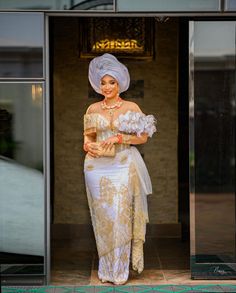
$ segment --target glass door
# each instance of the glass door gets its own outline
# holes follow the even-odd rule
[[[235,95],[236,79],[235,54],[236,21],[195,21],[190,23],[189,32],[189,84],[190,96],[189,100],[190,146],[190,225],[191,247],[191,273],[193,279],[232,279],[236,277],[235,217],[235,127],[236,100]]]

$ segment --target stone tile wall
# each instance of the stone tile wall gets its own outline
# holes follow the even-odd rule
[[[77,18],[55,18],[52,42],[54,48],[53,65],[54,111],[54,138],[55,180],[54,223],[88,224],[90,219],[84,184],[83,173],[83,164],[84,154],[82,149],[83,135],[83,116],[86,109],[95,100],[88,97],[88,61],[79,59],[78,55],[79,35]],[[133,99],[146,114],[154,114],[158,121],[158,133],[144,145],[140,147],[140,151],[144,154],[144,158],[150,173],[153,185],[153,195],[149,195],[149,212],[151,224],[164,223],[178,223],[178,193],[177,170],[177,147],[178,125],[177,99],[178,81],[177,71],[178,67],[178,19],[170,19],[167,23],[155,23],[155,60],[149,61],[128,60],[123,62],[128,66],[132,80],[144,80],[144,99]]]

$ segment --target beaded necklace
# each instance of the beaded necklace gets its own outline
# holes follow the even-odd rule
[[[110,121],[110,127],[112,131],[114,131],[113,118],[114,113],[116,110],[116,109],[120,108],[123,102],[121,98],[119,97],[118,96],[117,102],[114,104],[109,106],[108,104],[107,106],[105,99],[102,101],[101,106],[103,110],[109,110],[109,114],[111,118]]]

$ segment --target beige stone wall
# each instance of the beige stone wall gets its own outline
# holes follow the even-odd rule
[[[79,42],[78,23],[76,18],[55,18],[53,39],[54,47],[54,71],[53,76],[54,98],[54,124],[55,128],[54,137],[55,149],[54,153],[55,165],[54,223],[70,223],[85,224],[90,222],[90,218],[85,191],[83,173],[83,162],[84,154],[82,150],[83,128],[83,115],[88,105],[95,100],[88,98],[88,82],[87,78],[88,66],[88,60],[79,60],[77,51]],[[152,61],[139,61],[129,60],[125,61],[130,71],[131,79],[135,80],[144,79],[144,98],[135,100],[146,114],[154,114],[158,119],[158,133],[144,145],[140,148],[150,173],[153,185],[153,195],[150,195],[148,200],[149,204],[150,223],[176,223],[178,219],[177,158],[177,137],[178,133],[177,98],[178,21],[172,19],[162,24],[156,23],[155,42],[156,58]]]

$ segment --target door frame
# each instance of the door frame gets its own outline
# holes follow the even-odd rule
[[[47,204],[46,210],[47,216],[46,215],[47,220],[46,235],[46,247],[47,247],[45,268],[46,278],[46,284],[50,286],[51,276],[51,231],[52,209],[53,186],[52,182],[53,182],[52,164],[54,159],[50,156],[53,154],[53,140],[51,139],[52,131],[52,119],[51,115],[53,108],[50,96],[51,91],[50,90],[51,79],[52,77],[50,67],[50,18],[53,17],[69,17],[67,18],[74,17],[106,17],[151,17],[150,14],[140,13],[101,13],[87,13],[83,12],[69,13],[61,13],[49,12],[45,14],[45,38],[46,42],[45,49],[46,64],[45,68],[46,74],[46,93],[45,104],[46,132],[45,130],[47,144],[46,148],[47,158],[47,168],[49,171],[47,175],[47,188],[46,192],[47,196],[46,204]],[[163,17],[163,14],[159,13],[154,14],[157,17]],[[178,87],[177,90],[177,98],[178,100]],[[177,143],[178,145],[178,138]],[[178,153],[177,158],[178,160]]]
[[[50,183],[52,182],[51,169],[51,161],[52,159],[50,155],[52,148],[50,127],[51,127],[50,121],[51,121],[50,113],[51,109],[50,100],[50,62],[49,33],[49,18],[52,17],[131,17],[160,17],[158,18],[166,17],[170,17],[187,18],[189,23],[195,19],[195,18],[200,19],[206,18],[210,20],[217,17],[219,19],[223,17],[227,18],[227,19],[233,16],[236,16],[236,13],[222,13],[222,16],[219,16],[219,13],[206,13],[203,17],[202,13],[160,13],[127,13],[105,12],[76,12],[45,12],[45,54],[46,62],[45,60],[46,76],[46,86],[45,109],[45,117],[46,121],[45,126],[45,136],[46,144],[45,142],[47,172],[46,177],[46,227],[45,231],[46,235],[46,246],[47,248],[45,262],[46,284],[49,285],[51,278],[51,210],[51,200],[52,188]],[[190,200],[189,201],[189,211],[190,217],[194,217],[193,210],[191,216],[191,209]],[[194,225],[190,223],[190,236],[192,237],[191,233],[191,229],[194,229]],[[191,246],[193,242],[190,241],[190,250],[193,251]],[[190,190],[189,188],[189,199],[190,199]],[[191,258],[191,252],[189,256]],[[189,92],[189,97],[191,94]]]
[[[231,280],[235,279],[236,271],[236,262],[207,262],[197,262],[196,239],[196,218],[195,209],[196,205],[195,180],[195,157],[191,158],[191,150],[195,155],[195,146],[194,123],[191,127],[191,114],[194,122],[194,105],[195,101],[194,86],[194,30],[194,23],[203,21],[205,22],[210,21],[208,22],[214,21],[212,22],[232,21],[236,22],[236,19],[230,16],[214,17],[205,16],[203,17],[199,17],[189,18],[189,56],[188,54],[189,62],[189,79],[188,77],[189,83],[189,194],[190,228],[190,264],[191,278],[196,279],[203,280],[201,279],[210,280],[214,279],[221,280]],[[193,162],[194,168],[191,168],[191,159]],[[205,271],[205,275],[200,274]]]

